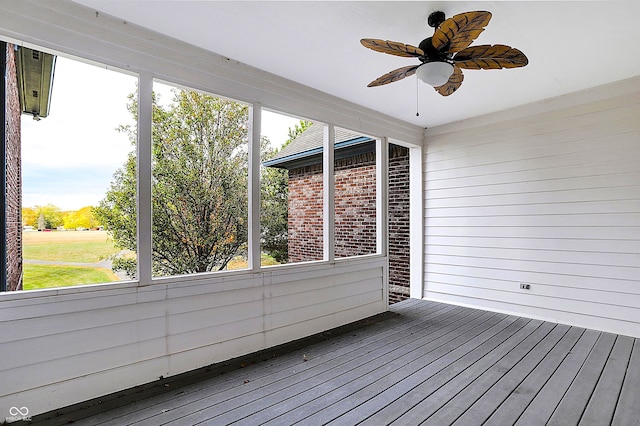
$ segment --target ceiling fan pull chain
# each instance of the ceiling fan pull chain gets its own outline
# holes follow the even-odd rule
[[[420,115],[419,112],[419,87],[418,78],[416,78],[416,115],[417,117]]]

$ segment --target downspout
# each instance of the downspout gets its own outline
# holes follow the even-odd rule
[[[0,42],[0,73],[2,76],[2,81],[0,85],[0,138],[1,142],[0,155],[0,192],[2,195],[2,201],[0,209],[0,242],[1,246],[0,275],[0,291],[7,291],[7,249],[6,202],[6,105],[7,73],[6,75],[7,53],[7,42]]]

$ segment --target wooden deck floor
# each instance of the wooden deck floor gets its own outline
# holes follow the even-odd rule
[[[640,425],[640,339],[425,301],[410,300],[391,306],[392,313],[360,327],[280,356],[225,373],[199,379],[194,378],[153,387],[138,394],[65,412],[44,423],[63,424],[73,420],[75,425],[161,425],[224,424],[259,425],[319,424],[416,425],[512,425]]]

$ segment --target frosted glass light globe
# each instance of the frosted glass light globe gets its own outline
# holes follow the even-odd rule
[[[434,62],[428,62],[422,65],[415,71],[418,78],[434,87],[441,86],[447,82],[453,73],[454,69],[453,65],[446,62]]]

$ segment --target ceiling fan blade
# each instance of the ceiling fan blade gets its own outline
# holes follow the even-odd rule
[[[486,11],[473,11],[455,15],[441,23],[436,29],[432,38],[432,43],[435,48],[440,51],[445,51],[453,53],[458,52],[468,47],[480,34],[488,24],[491,18],[492,14]]]
[[[376,51],[402,57],[417,57],[424,56],[424,52],[420,48],[402,43],[387,40],[375,39],[362,39],[361,43],[363,46]]]
[[[414,74],[415,74],[416,70],[421,64],[420,65],[410,66],[403,67],[392,71],[384,75],[369,83],[367,87],[374,87],[388,84],[393,82],[398,81]]]
[[[443,96],[448,96],[454,93],[461,85],[463,81],[464,77],[462,71],[458,66],[454,65],[454,71],[448,81],[444,85],[433,88]]]
[[[467,48],[457,53],[453,59],[456,65],[465,69],[494,69],[522,67],[528,65],[528,59],[520,50],[504,45],[497,44],[495,45],[480,45]]]

